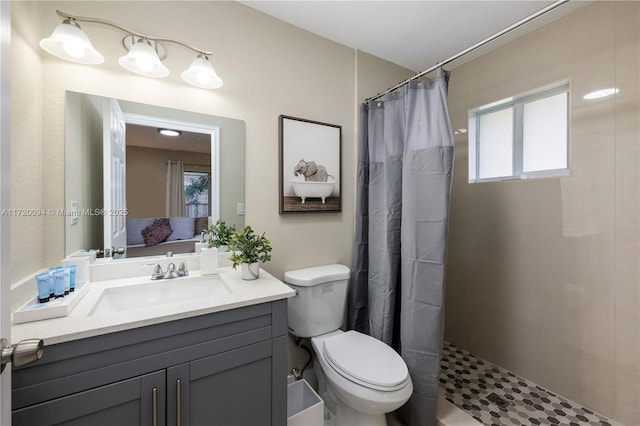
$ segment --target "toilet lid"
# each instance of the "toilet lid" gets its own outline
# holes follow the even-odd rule
[[[407,366],[400,356],[390,347],[384,343],[370,336],[354,331],[349,331],[324,340],[323,351],[326,359],[337,372],[346,378],[367,387],[388,391],[395,390],[404,386],[409,376]]]

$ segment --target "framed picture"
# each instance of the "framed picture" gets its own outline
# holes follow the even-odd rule
[[[280,154],[280,213],[325,212],[341,212],[341,126],[281,115],[279,119]]]

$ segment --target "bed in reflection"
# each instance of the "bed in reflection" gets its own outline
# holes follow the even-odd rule
[[[201,233],[208,228],[208,217],[191,218],[187,217],[172,217],[170,218],[127,218],[127,257],[134,257],[163,255],[170,251],[175,254],[182,253],[193,253],[195,249],[195,243],[200,240]]]

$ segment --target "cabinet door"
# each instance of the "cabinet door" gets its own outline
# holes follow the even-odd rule
[[[205,425],[222,426],[259,426],[272,424],[272,341],[267,341],[198,360],[190,363],[190,421],[193,426]]]
[[[12,426],[62,425],[67,426],[117,426],[159,426],[165,424],[165,370],[157,372],[111,384],[13,411],[12,416]]]

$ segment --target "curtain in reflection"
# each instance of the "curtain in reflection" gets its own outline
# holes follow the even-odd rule
[[[182,217],[186,216],[184,185],[184,166],[182,161],[174,161],[168,160],[167,165],[166,194],[166,217]]]
[[[361,137],[359,150],[356,231],[351,282],[349,327],[369,334],[394,347],[406,362],[414,385],[413,396],[402,409],[404,420],[411,426],[435,425],[440,357],[443,335],[444,299],[448,215],[454,154],[453,138],[447,106],[448,72],[440,69],[435,81],[414,81],[388,94],[380,101],[372,101],[361,108]]]

